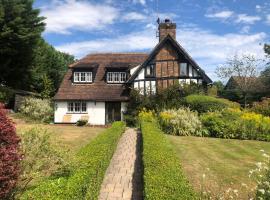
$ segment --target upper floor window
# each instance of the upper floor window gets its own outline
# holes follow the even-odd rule
[[[189,75],[187,74],[188,70],[188,66],[187,63],[180,63],[180,76],[185,76]]]
[[[71,113],[86,113],[87,111],[87,107],[86,102],[82,101],[75,101],[73,102],[68,102],[68,112]]]
[[[92,72],[74,72],[74,81],[75,83],[86,82],[92,82]]]
[[[107,82],[110,83],[123,83],[126,81],[127,75],[126,77],[126,72],[107,72]]]
[[[154,72],[155,68],[155,65],[153,64],[151,64],[147,66],[146,67],[145,71],[146,69],[145,76],[152,77],[155,75],[155,70]]]

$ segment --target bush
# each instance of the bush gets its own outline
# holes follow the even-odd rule
[[[177,156],[169,142],[166,137],[158,127],[157,122],[149,121],[145,121],[143,117],[140,118],[141,124],[141,128],[143,140],[143,154],[144,176],[144,199],[148,200],[161,199],[184,199],[188,200],[192,199],[196,199],[195,193],[184,176],[182,170],[180,166],[180,162]]]
[[[12,100],[13,99],[15,94],[14,93],[12,90],[6,87],[0,86],[0,102],[4,103],[5,104],[10,104]]]
[[[63,146],[58,143],[54,141],[49,132],[45,129],[41,129],[37,127],[36,128],[32,128],[26,131],[21,134],[22,140],[22,147],[24,158],[22,165],[22,173],[20,177],[20,182],[21,190],[27,189],[28,184],[34,183],[36,185],[43,180],[47,179],[53,175],[67,173],[70,169],[70,162],[71,158],[68,156],[68,152]]]
[[[19,145],[20,139],[16,134],[16,132],[15,127],[13,123],[6,115],[6,113],[2,104],[0,104],[0,199],[9,199],[17,183],[19,175],[20,169],[20,165],[21,155],[19,151]]]
[[[200,135],[201,131],[202,125],[197,114],[198,113],[193,112],[188,108],[180,108],[177,110],[166,110],[162,111],[159,115],[159,121],[162,128],[166,133],[174,135],[181,135],[185,136],[190,135]]]
[[[208,130],[210,136],[213,137],[225,138],[240,139],[250,139],[257,140],[270,141],[270,118],[252,112],[242,111],[238,109],[227,109],[220,112],[211,112],[201,115],[201,120],[203,124],[204,128]]]
[[[184,101],[186,106],[190,107],[190,109],[199,112],[197,113],[202,113],[214,111],[220,111],[226,108],[230,107],[234,108],[238,108],[241,106],[238,104],[225,99],[217,98],[211,96],[199,95],[190,95],[186,97],[185,97]]]
[[[88,120],[78,120],[76,123],[77,126],[85,126],[88,122]]]
[[[252,108],[250,110],[257,113],[267,116],[270,116],[270,98],[264,98],[261,102],[257,102],[253,103]]]
[[[87,199],[97,199],[99,194],[100,189],[106,170],[109,165],[112,156],[114,152],[117,145],[119,139],[123,132],[125,128],[125,124],[122,122],[114,122],[111,128],[108,129],[98,136],[87,145],[80,150],[75,159],[76,166],[70,176],[65,178],[63,177],[41,183],[39,186],[27,192],[23,195],[21,199],[72,199],[76,200]]]
[[[46,99],[39,99],[31,97],[29,97],[25,99],[25,100],[22,104],[19,109],[19,113],[20,112],[27,117],[32,119],[47,123],[51,121],[52,121],[53,117],[53,108],[52,108],[50,100]]]

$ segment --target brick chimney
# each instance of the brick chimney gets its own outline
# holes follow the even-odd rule
[[[165,19],[165,20],[159,23],[159,28],[158,26],[159,32],[159,41],[160,41],[164,38],[169,34],[173,39],[176,39],[176,23],[172,23],[170,19]]]

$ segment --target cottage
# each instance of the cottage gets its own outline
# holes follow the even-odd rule
[[[159,42],[153,50],[149,54],[143,53],[101,53],[88,55],[70,66],[57,93],[54,98],[55,102],[55,123],[75,123],[80,119],[88,120],[89,124],[96,125],[104,125],[117,120],[122,120],[126,105],[129,99],[129,92],[131,87],[137,89],[144,94],[155,94],[159,89],[167,87],[177,82],[181,84],[185,83],[188,84],[192,82],[205,85],[212,83],[212,81],[176,40],[176,24],[167,19],[163,22],[159,23]]]

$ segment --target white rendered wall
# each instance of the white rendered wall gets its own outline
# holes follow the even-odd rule
[[[83,116],[89,115],[88,116],[89,118],[88,123],[92,125],[105,125],[105,102],[98,102],[88,101],[87,104],[87,113],[81,113],[83,114],[77,113],[79,114],[68,113],[67,110],[67,102],[61,101],[56,101],[55,104],[54,123],[63,123],[64,116],[67,115],[72,115],[70,122],[71,123],[75,123]]]

